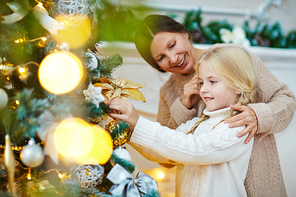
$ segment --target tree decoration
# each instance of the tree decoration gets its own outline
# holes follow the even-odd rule
[[[107,92],[110,99],[119,98],[125,99],[129,98],[146,101],[138,89],[143,86],[126,79],[112,79],[112,73],[115,69],[123,64],[123,59],[118,53],[104,58],[100,53],[100,41],[124,39],[131,41],[134,35],[132,31],[137,28],[137,19],[130,10],[112,2],[103,0],[44,0],[40,1],[28,0],[5,0],[1,2],[0,21],[0,148],[5,148],[5,161],[0,159],[0,185],[2,189],[0,196],[9,196],[11,190],[14,196],[70,196],[77,197],[100,196],[112,196],[109,191],[113,183],[105,177],[116,164],[121,165],[131,173],[136,169],[130,161],[129,153],[124,149],[119,149],[113,153],[113,149],[129,140],[131,132],[127,123],[123,122],[113,122],[114,129],[109,129],[113,136],[105,129],[106,121],[109,116],[109,106],[104,102],[103,87],[109,83]],[[143,196],[157,196],[157,191],[149,192]],[[10,135],[4,147],[4,139],[5,133]],[[62,164],[63,172],[56,169]],[[4,186],[9,182],[10,189]],[[74,173],[68,175],[72,168]]]
[[[28,145],[27,145],[21,150],[20,157],[22,162],[27,166],[33,168],[38,166],[42,164],[44,160],[44,157],[43,150],[40,146],[36,144],[34,138],[30,139]]]
[[[9,188],[11,192],[15,192],[14,180],[15,166],[15,160],[14,155],[11,148],[11,144],[9,135],[6,135],[5,138],[5,146],[4,157],[4,161],[8,174],[8,178]]]
[[[106,97],[106,101],[111,100],[117,98],[125,99],[126,100],[129,98],[136,100],[142,101],[146,101],[143,95],[143,94],[137,89],[142,88],[142,84],[140,84],[136,83],[129,79],[123,77],[123,78],[110,79],[108,78],[102,78],[100,79],[100,83],[95,83],[94,86],[97,87],[101,87],[102,89],[102,94]]]
[[[113,141],[113,145],[116,147],[117,147],[124,144],[129,141],[131,136],[131,132],[128,124],[123,121],[116,119],[117,120],[110,121],[107,125],[105,129],[109,132],[111,136]]]
[[[114,184],[110,190],[111,194],[114,196],[124,196],[139,197],[144,196],[150,192],[148,191],[157,191],[158,187],[156,181],[150,176],[140,171],[137,175],[135,179],[132,178],[131,174],[118,164],[116,164],[112,169],[107,176],[108,179],[114,183]]]
[[[87,0],[59,0],[57,4],[58,10],[57,8],[57,12],[61,14],[73,16],[80,15],[88,15],[89,13],[89,5]]]
[[[91,84],[90,83],[87,90],[83,90],[83,93],[85,97],[86,102],[87,101],[89,101],[97,106],[98,109],[99,105],[99,104],[105,100],[104,96],[101,94],[102,90],[102,88],[100,87],[96,87]]]
[[[8,102],[8,96],[5,90],[1,88],[0,89],[0,110],[4,108],[7,104]]]
[[[74,165],[71,170],[71,173],[75,179],[81,183],[81,187],[84,188],[94,188],[97,184],[101,184],[102,182],[103,177],[104,173],[104,169],[102,166],[98,165]]]

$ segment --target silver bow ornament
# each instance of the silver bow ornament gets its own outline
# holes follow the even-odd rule
[[[140,171],[137,175],[135,179],[132,178],[131,174],[120,165],[116,164],[111,170],[108,174],[107,177],[110,181],[114,183],[114,184],[109,191],[113,196],[132,197],[140,197],[143,195],[141,194],[146,194],[150,191],[158,191],[158,188],[157,183],[151,176]]]

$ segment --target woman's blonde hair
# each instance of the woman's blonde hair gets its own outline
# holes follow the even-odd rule
[[[241,92],[237,100],[236,104],[241,105],[246,105],[249,103],[255,103],[256,85],[256,77],[255,66],[252,58],[250,54],[244,49],[240,47],[236,46],[226,46],[224,47],[217,47],[213,49],[208,50],[195,65],[195,69],[198,75],[199,73],[198,68],[201,63],[203,63],[210,68],[212,72],[225,82],[232,88],[236,91]],[[194,126],[188,133],[192,133],[201,122],[208,118],[204,115]],[[231,117],[237,114],[237,111],[233,111]]]

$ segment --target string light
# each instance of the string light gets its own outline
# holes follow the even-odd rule
[[[31,168],[28,169],[27,179],[30,180],[31,180],[32,176],[31,178]]]

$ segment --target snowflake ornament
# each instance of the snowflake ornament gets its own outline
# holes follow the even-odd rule
[[[102,88],[100,87],[96,87],[91,84],[90,83],[87,90],[83,90],[83,93],[85,97],[85,100],[89,101],[97,106],[98,109],[100,103],[104,101],[105,101],[105,99],[103,95],[101,94],[102,90]]]

